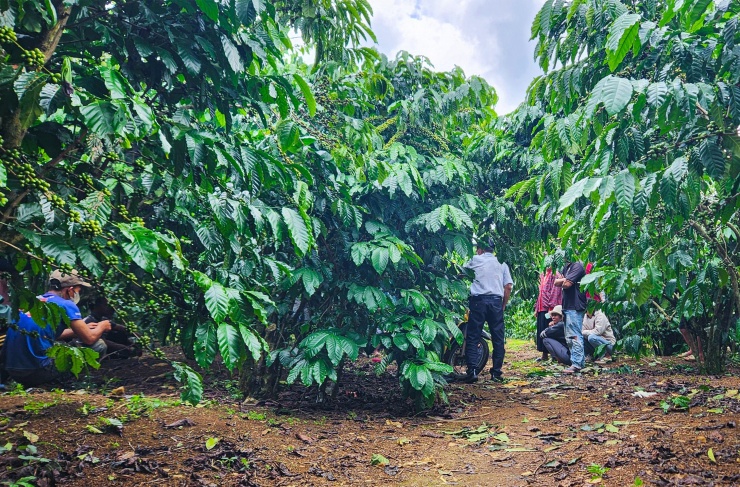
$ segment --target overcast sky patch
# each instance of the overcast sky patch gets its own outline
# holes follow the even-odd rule
[[[478,75],[483,77],[496,89],[500,99],[496,109],[499,114],[505,114],[516,108],[524,99],[527,86],[541,71],[533,60],[534,42],[529,40],[532,21],[545,0],[369,0],[374,10],[372,27],[377,37],[379,50],[392,58],[401,50],[428,57],[437,70],[448,70],[456,66],[461,67],[467,75]]]

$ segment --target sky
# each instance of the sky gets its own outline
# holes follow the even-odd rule
[[[500,116],[515,109],[524,100],[526,89],[530,81],[542,72],[533,60],[534,41],[529,41],[532,21],[545,0],[368,0],[373,8],[372,28],[377,38],[379,51],[392,58],[401,50],[428,57],[436,69],[442,71],[460,66],[468,76],[478,75],[486,79],[497,91],[500,99],[495,109]]]

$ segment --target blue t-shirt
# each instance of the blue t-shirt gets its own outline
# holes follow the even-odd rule
[[[46,351],[53,346],[55,340],[59,337],[66,326],[62,319],[54,331],[48,323],[43,329],[26,313],[21,312],[17,323],[19,331],[9,327],[4,346],[6,350],[6,368],[14,370],[32,370],[45,367],[53,361],[46,355]],[[52,293],[47,293],[37,298],[43,301],[56,304],[62,308],[71,321],[82,319],[80,309],[70,300],[64,299]],[[33,337],[26,334],[35,332],[39,334],[38,338]]]

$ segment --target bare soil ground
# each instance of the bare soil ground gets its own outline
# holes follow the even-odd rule
[[[576,378],[562,375],[557,365],[536,365],[533,345],[510,341],[505,368],[507,383],[452,384],[447,388],[450,404],[418,416],[401,397],[393,374],[375,377],[372,363],[365,357],[345,373],[336,401],[327,406],[315,404],[316,392],[297,386],[286,388],[275,401],[242,402],[235,390],[236,381],[223,369],[206,375],[206,401],[197,407],[179,404],[177,387],[166,364],[150,357],[121,361],[104,361],[101,369],[62,391],[35,389],[27,393],[11,392],[0,396],[0,483],[33,475],[36,485],[308,486],[375,485],[427,486],[434,485],[491,486],[675,485],[740,486],[740,383],[737,366],[723,377],[698,376],[692,365],[676,357],[636,361],[623,357],[605,367],[594,366]],[[652,397],[634,397],[637,391],[654,392]]]

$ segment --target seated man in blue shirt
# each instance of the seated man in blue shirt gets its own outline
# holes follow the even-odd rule
[[[101,339],[102,334],[111,329],[111,323],[107,320],[91,325],[84,322],[77,304],[80,298],[80,291],[91,286],[77,275],[76,270],[66,275],[57,269],[51,275],[49,281],[49,290],[37,299],[55,304],[62,308],[69,319],[69,328],[67,328],[63,320],[54,328],[48,323],[43,327],[36,323],[28,314],[21,312],[16,326],[11,326],[8,331],[5,344],[6,352],[6,370],[13,379],[27,387],[34,386],[59,378],[62,374],[57,369],[52,359],[46,356],[46,351],[53,346],[55,341],[76,337],[85,345],[90,347],[101,355],[105,353],[105,344]]]
[[[488,239],[477,244],[476,255],[463,267],[474,270],[475,278],[470,288],[469,309],[470,307],[466,343],[467,375],[465,381],[469,383],[476,382],[481,371],[475,369],[479,359],[477,345],[480,339],[484,322],[487,322],[492,339],[492,358],[491,379],[496,382],[503,382],[502,369],[505,353],[504,309],[509,299],[513,283],[508,265],[498,261],[497,257],[493,255],[493,242]]]

